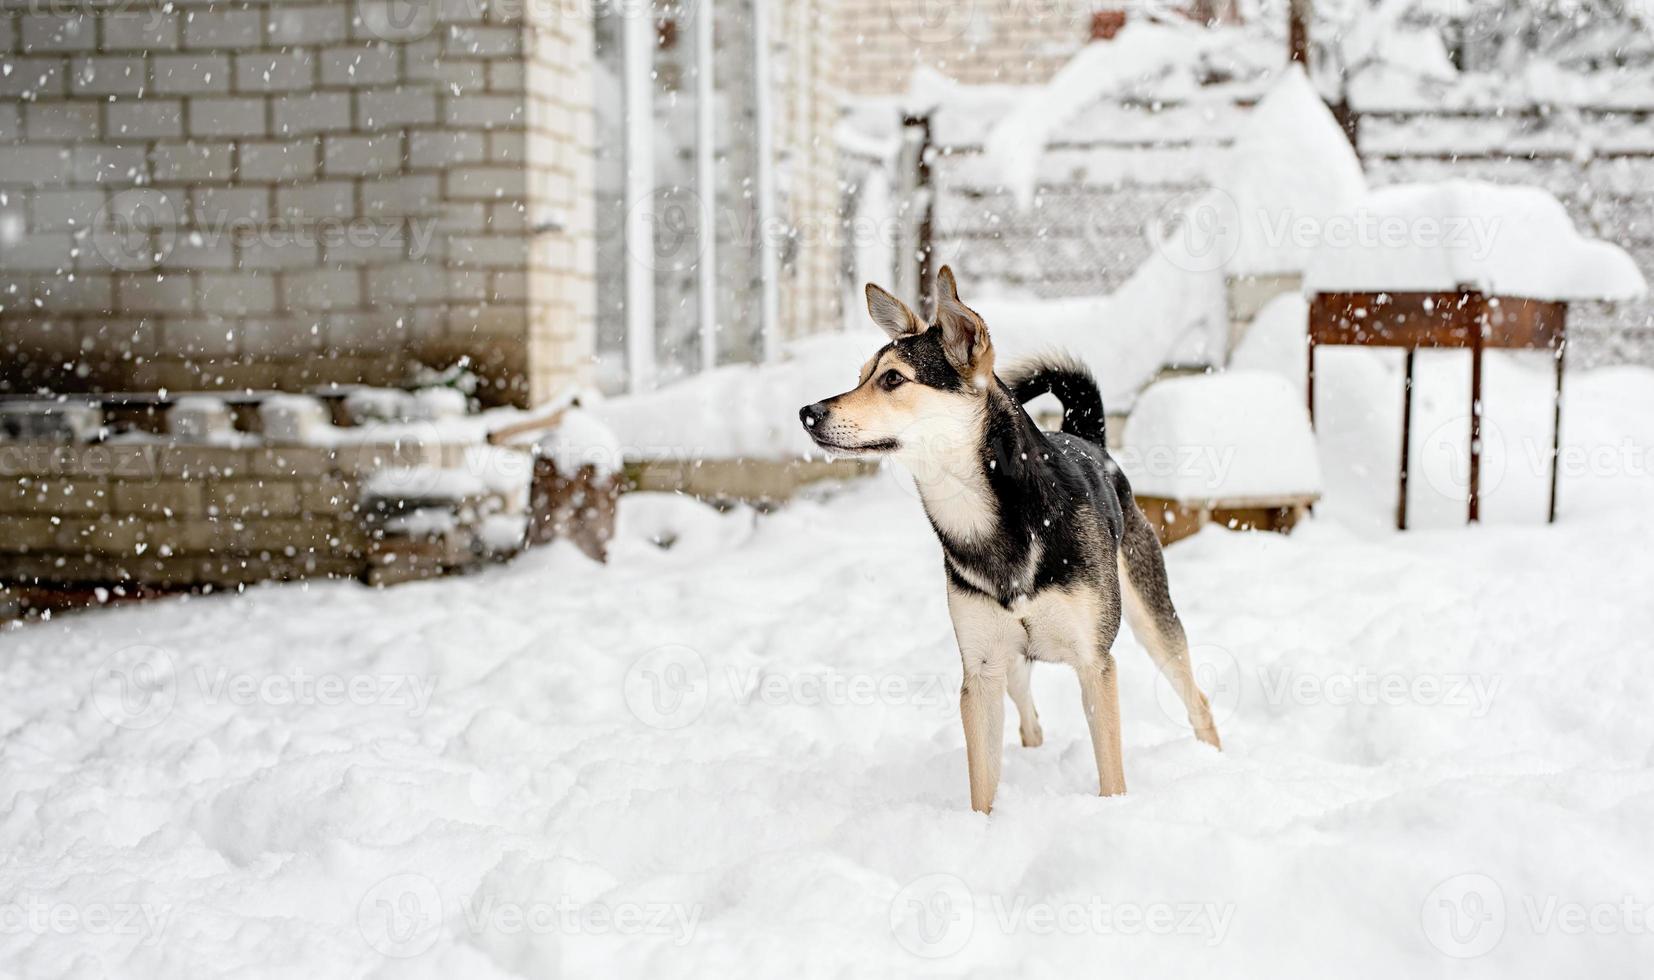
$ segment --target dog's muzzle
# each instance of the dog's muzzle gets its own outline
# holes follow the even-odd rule
[[[818,402],[799,409],[799,415],[801,422],[814,438],[816,428],[820,422],[824,420],[829,412],[824,403]]]

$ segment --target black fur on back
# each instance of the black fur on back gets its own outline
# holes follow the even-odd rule
[[[1005,378],[997,378],[985,401],[981,470],[998,519],[997,533],[974,539],[960,539],[932,520],[944,550],[950,579],[960,588],[984,593],[1008,609],[1018,598],[1084,581],[1116,597],[1113,616],[1118,619],[1114,557],[1126,530],[1122,500],[1130,501],[1130,487],[1102,441],[1101,425],[1090,427],[1086,420],[1102,418],[1101,398],[1084,368],[1067,368],[1051,373],[1068,392],[1089,392],[1091,410],[1079,413],[1081,432],[1042,432],[1022,408],[1021,399]],[[1082,433],[1095,431],[1095,441]]]
[[[1059,354],[1046,354],[1015,366],[1001,377],[1019,403],[1024,404],[1040,395],[1051,393],[1060,400],[1064,409],[1060,431],[1083,438],[1100,446],[1106,445],[1106,425],[1104,407],[1099,388],[1089,369],[1072,357]]]

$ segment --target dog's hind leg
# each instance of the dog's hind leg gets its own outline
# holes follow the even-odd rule
[[[1125,519],[1124,537],[1117,555],[1125,617],[1133,632],[1182,700],[1194,733],[1199,740],[1221,750],[1221,744],[1207,699],[1194,679],[1186,635],[1171,600],[1162,551],[1151,525],[1135,504],[1128,487],[1121,501]]]
[[[1090,731],[1099,778],[1100,796],[1115,796],[1126,792],[1124,775],[1117,678],[1112,655],[1103,649],[1093,661],[1076,665],[1082,696],[1082,702]]]
[[[1043,742],[1043,732],[1033,700],[1030,687],[1032,662],[1028,657],[1023,656],[1015,659],[1010,669],[1008,679],[1008,692],[1018,711],[1020,724],[1019,730],[1022,746],[1031,748],[1040,746]]]

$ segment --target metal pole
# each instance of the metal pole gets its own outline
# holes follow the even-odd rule
[[[701,218],[698,265],[698,306],[702,371],[713,369],[717,362],[717,196],[715,164],[715,82],[713,56],[715,5],[713,0],[701,0],[694,8],[694,34],[696,73],[696,185],[701,203]]]
[[[1415,348],[1408,347],[1405,353],[1405,370],[1399,487],[1399,495],[1397,511],[1397,530],[1406,530],[1407,526],[1409,465],[1410,461],[1410,442],[1412,415],[1412,399],[1415,370]]]
[[[752,13],[757,159],[755,178],[760,251],[761,334],[764,360],[773,360],[779,352],[780,333],[778,291],[779,281],[779,256],[774,238],[776,233],[775,170],[776,163],[772,95],[773,78],[770,67],[768,0],[752,0]]]
[[[1565,337],[1558,345],[1555,351],[1555,388],[1553,410],[1553,443],[1551,453],[1550,490],[1547,523],[1555,523],[1557,508],[1558,474],[1560,451],[1560,431],[1566,343]]]
[[[624,195],[626,255],[626,349],[630,390],[638,393],[654,386],[655,246],[654,210],[648,202],[654,191],[653,140],[653,92],[652,63],[656,37],[652,8],[622,14],[626,178]]]
[[[1472,355],[1470,457],[1469,464],[1468,511],[1467,522],[1471,524],[1479,523],[1480,497],[1480,476],[1482,428],[1482,392],[1484,335],[1487,327],[1488,308],[1485,296],[1477,292],[1474,298],[1474,315],[1471,327]]]

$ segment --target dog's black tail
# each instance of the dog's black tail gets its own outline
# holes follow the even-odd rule
[[[1060,431],[1088,440],[1099,446],[1106,446],[1106,427],[1103,403],[1099,387],[1089,369],[1069,355],[1046,354],[1018,364],[1001,377],[1018,402],[1023,404],[1043,394],[1052,393],[1061,401],[1064,410]]]

